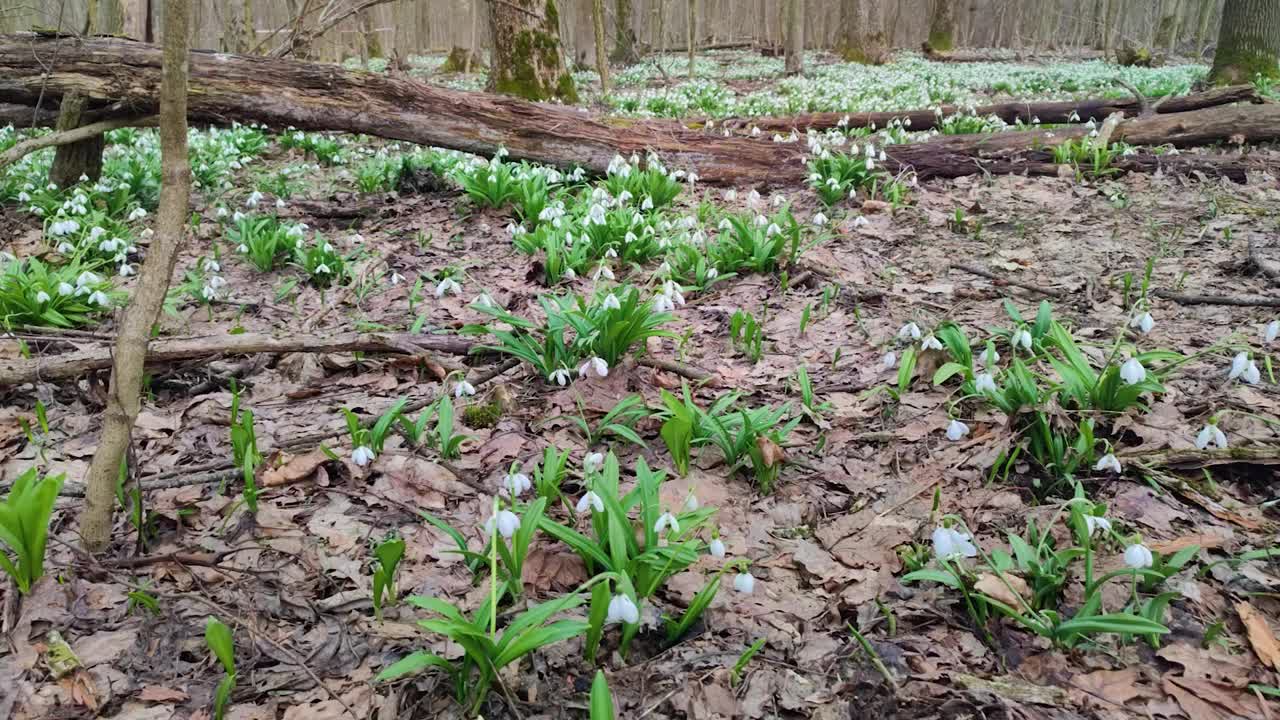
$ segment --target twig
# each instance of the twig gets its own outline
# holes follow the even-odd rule
[[[1251,235],[1248,242],[1249,257],[1251,261],[1265,276],[1280,284],[1280,262],[1274,261],[1263,257],[1257,235]]]
[[[657,358],[646,358],[638,360],[639,365],[662,371],[670,372],[685,378],[699,382],[707,382],[715,380],[718,376],[714,373],[698,367],[684,364],[673,360]]]
[[[1252,447],[1236,447],[1220,450],[1176,449],[1144,453],[1120,454],[1120,459],[1125,462],[1147,466],[1185,469],[1235,463],[1265,465],[1280,464],[1280,446],[1268,445]]]
[[[0,154],[0,169],[20,160],[27,155],[42,149],[69,144],[99,136],[106,132],[120,128],[134,126],[151,126],[157,124],[157,116],[148,116],[140,118],[134,117],[108,119],[66,130],[54,132],[22,141]]]
[[[1252,296],[1236,297],[1226,296],[1181,294],[1157,288],[1153,293],[1158,297],[1185,305],[1218,305],[1244,307],[1280,307],[1280,298],[1272,298]]]
[[[953,263],[950,267],[988,279],[997,287],[1012,286],[1054,297],[1062,297],[1065,292],[1052,288],[1048,288],[1034,284],[1002,278],[987,270],[970,264]]]

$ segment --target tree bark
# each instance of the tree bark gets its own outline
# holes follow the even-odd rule
[[[74,143],[59,146],[49,173],[49,182],[61,188],[66,188],[76,184],[82,176],[91,181],[97,181],[101,174],[103,158],[104,138],[99,134]],[[70,93],[63,97],[55,131],[69,131],[81,125],[88,99],[80,93]]]
[[[639,57],[636,47],[636,36],[632,24],[633,13],[632,0],[617,0],[615,15],[615,48],[612,56],[613,60],[622,64],[633,64],[639,61]]]
[[[1199,13],[1197,19],[1196,48],[1196,54],[1197,58],[1202,57],[1207,47],[1209,40],[1209,35],[1210,23],[1216,9],[1216,0],[1200,0]]]
[[[162,185],[154,237],[137,284],[119,326],[101,436],[86,478],[86,501],[80,517],[80,532],[85,549],[95,553],[105,548],[110,540],[117,479],[131,441],[131,432],[141,406],[140,393],[151,330],[162,308],[186,226],[191,181],[187,150],[187,120],[189,0],[166,0],[164,23],[164,44],[160,90],[160,126]]]
[[[841,39],[839,52],[846,61],[867,64],[882,64],[887,58],[887,43],[881,23],[881,15],[874,0],[841,0]]]
[[[1268,78],[1280,77],[1280,3],[1275,0],[1225,0],[1217,47],[1209,80],[1217,84],[1249,83],[1258,75]]]
[[[122,32],[125,37],[141,42],[150,43],[154,41],[152,30],[152,9],[151,0],[123,0],[121,7],[121,16]]]
[[[565,66],[560,37],[560,20],[556,0],[490,0],[489,16],[493,40],[493,51],[488,82],[489,91],[537,101],[555,99],[568,103],[577,102],[577,94],[572,77]]]
[[[696,55],[697,43],[697,11],[696,0],[687,0],[687,77],[692,80],[695,75],[694,63]]]
[[[794,75],[803,73],[804,31],[804,0],[786,0],[786,40],[784,73],[788,75]]]
[[[929,26],[928,46],[935,52],[946,52],[952,50],[954,46],[955,0],[933,0]]]
[[[592,10],[596,61],[597,71],[600,77],[601,89],[602,94],[607,94],[609,90],[609,64],[606,43],[604,16],[604,0],[593,0]]]

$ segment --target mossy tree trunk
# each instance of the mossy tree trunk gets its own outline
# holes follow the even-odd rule
[[[359,13],[359,21],[363,42],[363,54],[367,62],[367,58],[380,58],[386,56],[373,21],[371,11],[366,9]]]
[[[1180,31],[1179,0],[1164,0],[1161,6],[1161,13],[1153,46],[1162,49],[1167,53],[1171,53],[1175,48]]]
[[[1258,75],[1268,78],[1280,77],[1280,3],[1275,0],[1226,0],[1220,26],[1218,43],[1209,80],[1217,84],[1249,83]]]
[[[954,49],[955,13],[955,0],[934,0],[931,11],[928,41],[929,47],[935,52],[946,52]]]
[[[633,9],[631,0],[617,0],[615,14],[615,46],[612,56],[613,61],[625,64],[631,64],[640,60],[636,47],[636,35],[632,25]]]
[[[839,52],[846,61],[867,64],[880,64],[885,61],[887,54],[887,44],[876,0],[842,0],[841,9],[841,36]]]
[[[785,17],[785,74],[790,75],[802,74],[803,70],[804,32],[804,0],[786,0]]]
[[[94,182],[100,178],[103,160],[104,137],[99,135],[82,141],[58,147],[49,173],[49,182],[63,188],[76,184],[82,176]],[[79,93],[69,93],[61,100],[59,116],[55,126],[55,130],[69,130],[81,126],[87,98]],[[104,18],[96,0],[88,2],[85,35],[104,34],[117,34],[121,31],[118,12],[110,18]],[[107,19],[114,24],[103,25],[102,19]]]
[[[593,25],[597,71],[600,77],[602,93],[609,93],[609,67],[605,29],[605,19],[604,0],[593,0],[592,12],[593,16]]]
[[[492,65],[487,90],[532,100],[558,99],[566,102],[576,102],[577,95],[573,80],[564,63],[559,31],[559,15],[555,0],[505,0],[488,4],[493,41]]]

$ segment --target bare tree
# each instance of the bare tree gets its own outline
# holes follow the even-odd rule
[[[1259,75],[1265,78],[1280,78],[1280,3],[1273,0],[1225,0],[1218,42],[1209,79],[1216,84],[1248,83]]]
[[[879,5],[875,0],[842,0],[841,9],[841,28],[840,53],[847,61],[871,64],[879,64],[884,62],[887,56],[887,45],[883,29]]]
[[[688,0],[687,5],[687,74],[689,79],[693,78],[695,73],[694,68],[694,62],[696,54],[697,12],[697,5],[696,0]]]
[[[601,93],[609,93],[609,66],[606,42],[604,18],[604,0],[593,0],[592,10],[595,46],[596,64],[601,84]]]
[[[160,99],[160,125],[162,184],[154,238],[129,304],[124,310],[118,330],[102,431],[86,480],[86,500],[79,519],[82,541],[87,551],[100,552],[110,541],[118,478],[131,441],[131,432],[141,406],[140,393],[150,335],[166,296],[179,250],[182,244],[189,205],[191,176],[187,152],[187,111],[189,0],[165,0],[164,23],[164,52]]]
[[[955,13],[955,0],[934,0],[930,14],[928,44],[933,51],[946,52],[954,49]]]
[[[636,63],[639,59],[636,47],[636,36],[632,25],[633,9],[632,0],[617,0],[615,15],[615,46],[613,56],[614,60],[621,63]]]
[[[785,73],[789,75],[795,75],[803,72],[804,34],[804,0],[786,0],[785,11],[786,15],[785,28]]]

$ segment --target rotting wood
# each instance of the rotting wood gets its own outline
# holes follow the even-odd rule
[[[988,279],[997,287],[1012,286],[1052,297],[1061,297],[1066,293],[1061,290],[1005,278],[982,268],[970,264],[952,263],[951,268],[959,270]]]
[[[1216,305],[1246,307],[1280,307],[1280,298],[1252,296],[1224,296],[1175,293],[1167,290],[1157,289],[1152,292],[1158,297],[1185,305]]]

